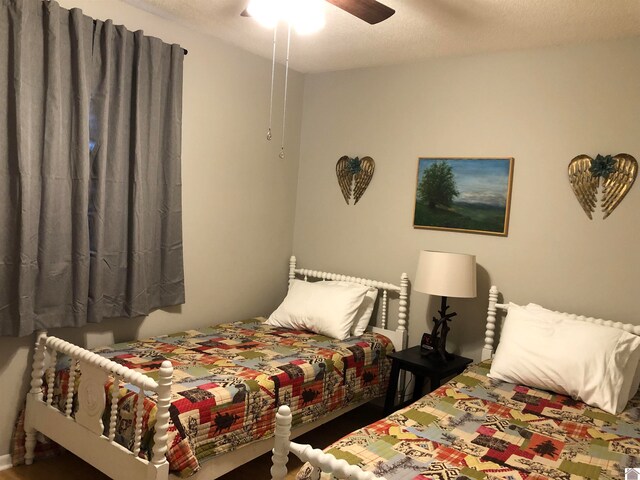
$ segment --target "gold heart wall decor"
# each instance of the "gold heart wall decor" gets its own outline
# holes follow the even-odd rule
[[[603,156],[599,154],[595,160],[587,155],[579,155],[572,159],[568,167],[569,180],[573,191],[586,214],[591,220],[597,204],[597,195],[601,177],[602,179],[601,209],[604,213],[603,219],[607,218],[622,201],[632,186],[637,176],[638,164],[634,157],[623,152],[614,156],[609,155]]]
[[[345,155],[339,159],[336,165],[336,173],[339,185],[346,203],[349,204],[349,199],[354,198],[354,206],[359,201],[370,183],[374,173],[375,167],[375,161],[370,157],[364,157],[361,159],[357,157],[351,158]]]

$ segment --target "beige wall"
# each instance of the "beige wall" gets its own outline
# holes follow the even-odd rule
[[[244,318],[272,311],[286,291],[288,260],[291,253],[302,105],[303,76],[294,72],[290,78],[287,155],[285,161],[278,158],[279,142],[268,143],[265,138],[268,118],[268,103],[271,62],[254,56],[115,0],[61,0],[61,4],[68,8],[79,6],[87,15],[102,19],[111,18],[133,30],[141,29],[170,43],[179,43],[189,50],[184,66],[183,147],[183,196],[184,248],[187,303],[181,308],[155,312],[146,319],[107,321],[100,325],[81,329],[49,332],[89,346],[95,346],[133,338]],[[0,337],[0,383],[3,393],[0,402],[0,456],[9,453],[11,430],[28,384],[29,351],[32,338],[17,339]],[[281,87],[276,96],[277,105],[282,105]],[[280,138],[281,127],[274,127],[274,138]],[[283,79],[281,68],[277,79]]]
[[[459,350],[478,358],[481,347],[489,284],[498,284],[508,301],[536,302],[555,308],[640,324],[638,293],[640,282],[640,184],[636,186],[609,219],[589,221],[571,192],[567,178],[567,165],[574,155],[627,152],[640,159],[640,38],[580,46],[435,60],[417,64],[306,76],[294,243],[294,250],[304,264],[395,281],[403,270],[413,279],[420,248],[477,254],[479,299],[451,301],[459,315],[453,322],[451,335]],[[418,156],[515,157],[515,167],[509,236],[505,238],[471,234],[412,229]],[[341,155],[374,157],[377,167],[372,183],[357,206],[346,206],[335,177],[335,163]],[[410,345],[416,345],[422,332],[432,327],[426,320],[427,294],[413,293],[410,312]],[[431,316],[439,299],[429,302]]]

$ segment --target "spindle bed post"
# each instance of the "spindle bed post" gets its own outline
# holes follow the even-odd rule
[[[52,405],[54,393],[55,373],[56,362],[57,356],[57,352],[53,351],[45,351],[45,365],[47,388],[47,396],[46,401],[47,405]]]
[[[34,400],[41,401],[43,400],[42,388],[44,371],[45,345],[47,334],[45,330],[41,330],[36,333],[35,351],[34,354],[31,377],[31,387],[28,395]],[[30,466],[33,462],[36,443],[36,431],[31,424],[28,417],[25,417],[25,463]]]
[[[119,376],[115,375],[113,381],[111,389],[111,408],[110,413],[109,432],[108,438],[112,443],[115,439],[115,434],[117,423],[117,416],[119,393],[119,384],[120,380]]]
[[[68,384],[67,389],[67,395],[65,409],[65,416],[70,419],[73,407],[73,399],[75,391],[75,382],[78,365],[77,359],[70,359],[69,376]]]
[[[408,288],[409,282],[407,273],[403,273],[401,277],[399,296],[399,302],[398,325],[397,330],[402,333],[402,337],[403,341],[402,345],[402,349],[406,349],[408,333],[406,328],[408,312]],[[398,389],[396,393],[396,400],[402,404],[405,400],[404,394],[407,381],[406,380],[407,372],[401,369],[399,376]]]
[[[383,290],[383,295],[381,305],[381,328],[386,328],[387,316],[387,310],[388,294],[387,289]]]
[[[272,466],[270,470],[272,480],[284,480],[288,472],[286,465],[288,461],[289,445],[290,433],[292,422],[292,417],[290,409],[287,405],[282,405],[278,410],[276,414],[276,419],[274,447],[272,451]]]
[[[288,277],[289,279],[288,284],[290,288],[292,282],[295,278],[296,263],[296,259],[295,255],[290,257],[289,266],[289,275]]]
[[[173,372],[173,368],[170,361],[166,360],[162,362],[158,377],[157,400],[156,427],[154,437],[153,457],[152,461],[155,466],[165,468],[168,474],[169,465],[165,456],[167,449],[167,441],[168,437],[167,433],[169,420],[169,410],[171,398],[171,388]],[[140,393],[144,396],[144,392]]]
[[[497,310],[496,306],[498,299],[498,290],[496,286],[491,286],[489,293],[489,300],[485,333],[484,346],[482,352],[482,360],[486,360],[492,358],[495,339],[496,318]]]
[[[409,282],[407,273],[403,273],[401,277],[399,299],[398,330],[405,332],[406,328],[408,313],[408,288]],[[406,334],[405,336],[405,343],[402,348],[406,348]]]
[[[141,388],[138,392],[136,400],[135,428],[133,451],[134,456],[138,456],[140,452],[142,435],[142,427],[144,411],[144,402],[145,396],[144,392]]]

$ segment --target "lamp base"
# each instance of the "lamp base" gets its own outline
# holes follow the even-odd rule
[[[447,297],[443,296],[441,299],[441,307],[438,313],[440,314],[440,318],[433,317],[434,326],[431,335],[431,341],[433,349],[428,355],[431,360],[446,363],[455,357],[446,351],[446,340],[449,329],[448,323],[453,317],[457,315],[455,312],[447,313],[449,307],[447,304]]]

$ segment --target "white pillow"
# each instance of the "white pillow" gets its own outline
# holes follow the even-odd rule
[[[365,287],[368,289],[356,314],[351,330],[352,336],[360,336],[365,332],[370,320],[378,293],[377,289],[373,287]],[[335,284],[355,285],[353,283],[338,281],[328,281],[324,283]]]
[[[369,288],[362,285],[347,283],[341,284],[330,282],[310,282],[294,279],[283,302],[271,315],[267,321],[269,325],[295,329],[303,329],[338,339],[343,340],[350,335],[350,331],[359,308]]]
[[[613,414],[621,413],[629,399],[633,375],[625,375],[626,365],[631,364],[635,372],[640,358],[640,338],[618,329],[570,319],[566,316],[550,315],[530,310],[511,303],[501,333],[500,341],[491,366],[489,377],[497,379],[552,391],[571,396]]]
[[[351,330],[353,336],[360,336],[364,334],[369,324],[371,318],[378,292],[377,288],[369,287],[364,297],[361,305],[359,308]]]
[[[624,375],[633,377],[628,394],[629,399],[634,397],[640,386],[640,361],[637,365],[632,362],[628,362],[625,367]],[[534,303],[530,303],[524,307],[528,311],[529,311],[543,315],[547,315],[554,320],[571,319],[570,313],[556,312]]]

